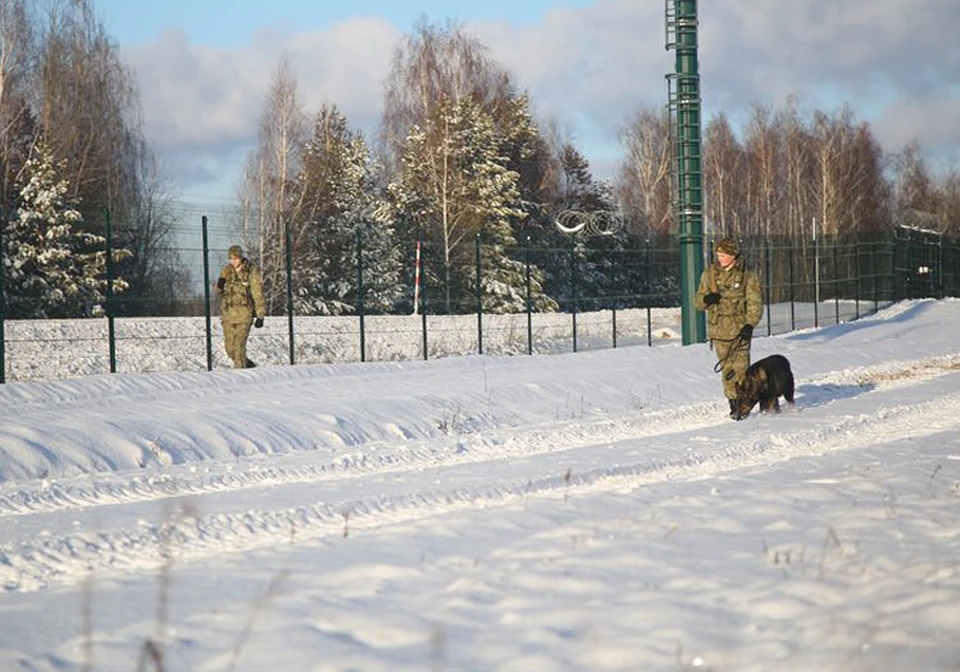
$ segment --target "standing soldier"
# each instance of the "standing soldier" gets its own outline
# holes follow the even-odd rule
[[[750,349],[753,330],[763,316],[763,306],[758,274],[752,269],[748,269],[740,255],[737,241],[731,238],[725,238],[718,242],[716,248],[716,263],[711,264],[703,271],[695,299],[696,309],[707,311],[707,334],[716,350],[718,361],[717,368],[721,372],[724,393],[729,402],[731,418],[738,419],[736,404],[736,382],[742,382],[750,363]]]
[[[217,291],[221,298],[221,312],[226,354],[231,358],[234,368],[250,368],[256,365],[246,356],[246,344],[252,323],[257,329],[263,326],[265,311],[262,283],[259,272],[243,255],[242,248],[238,245],[232,245],[228,251],[228,264],[223,267],[217,282]]]

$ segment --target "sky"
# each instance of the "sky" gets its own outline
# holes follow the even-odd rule
[[[665,105],[665,74],[673,70],[673,54],[666,51],[663,0],[632,0],[488,2],[213,2],[209,0],[131,3],[126,0],[97,0],[95,7],[138,77],[147,135],[185,197],[228,197],[252,140],[269,80],[283,54],[292,63],[309,113],[325,102],[337,104],[354,127],[372,135],[380,119],[383,82],[394,50],[420,17],[438,23],[453,18],[485,43],[495,59],[513,74],[518,87],[531,93],[537,118],[570,134],[587,155],[598,178],[611,176],[621,159],[618,131],[638,108]],[[795,0],[716,0],[700,4],[700,64],[705,122],[720,110],[741,126],[751,105],[779,106],[794,95],[802,112],[817,108],[832,111],[847,102],[859,120],[869,121],[886,149],[894,152],[915,139],[940,166],[958,161],[960,151],[960,43],[954,38],[960,22],[960,5],[954,0]]]
[[[77,375],[47,349],[36,351],[32,365],[49,379],[0,385],[0,669],[45,672],[133,670],[371,672],[747,671],[952,672],[960,663],[960,350],[960,300],[903,301],[856,320],[754,338],[753,359],[784,354],[796,380],[796,407],[731,421],[707,344],[621,347],[533,356],[456,355],[429,359],[196,371],[178,347],[144,338],[123,348],[145,373]],[[52,322],[50,328],[87,349],[89,321]],[[284,343],[253,333],[265,362],[282,360]],[[141,329],[186,330],[204,318],[142,321]],[[437,336],[440,350],[457,349],[452,329]],[[27,369],[30,352],[15,352]]]

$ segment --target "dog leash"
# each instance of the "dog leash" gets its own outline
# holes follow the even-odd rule
[[[733,354],[743,347],[745,343],[745,339],[738,334],[734,339],[730,339],[732,346],[724,358],[720,359],[715,365],[714,370],[715,373],[721,373],[726,362]],[[725,340],[723,339],[711,339],[711,344],[713,340]]]

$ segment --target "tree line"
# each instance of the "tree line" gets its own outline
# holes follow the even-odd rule
[[[106,260],[105,239],[108,217],[112,218],[117,276],[114,289],[127,297],[130,312],[148,312],[172,293],[188,291],[189,274],[177,255],[166,250],[174,223],[166,210],[172,194],[145,139],[135,75],[122,61],[116,45],[99,21],[89,0],[0,0],[0,213],[6,316],[11,317],[75,317],[103,314],[106,290]]]
[[[364,310],[383,313],[410,309],[414,250],[421,251],[432,308],[452,313],[471,308],[460,300],[480,283],[486,311],[524,310],[528,283],[535,310],[557,310],[568,298],[572,257],[584,296],[608,296],[650,270],[619,265],[623,253],[675,244],[672,180],[675,155],[669,116],[663,106],[639,106],[619,130],[623,158],[612,180],[595,180],[588,160],[554,119],[534,117],[534,102],[480,40],[452,21],[435,24],[423,19],[397,47],[383,88],[382,123],[371,138],[354,128],[333,100],[307,111],[292,66],[284,57],[279,60],[257,121],[257,139],[236,186],[238,235],[263,272],[267,303],[272,314],[286,310],[288,254],[292,270],[294,307],[296,314],[344,315],[358,310],[362,265]],[[129,313],[189,295],[188,274],[171,250],[170,192],[144,139],[135,80],[86,0],[51,3],[43,13],[24,0],[0,0],[0,194],[4,208],[4,257],[8,316],[94,315],[103,304],[104,272],[102,245],[108,211],[114,222],[119,283]],[[754,104],[742,128],[735,128],[722,111],[704,124],[702,158],[705,230],[711,235],[808,237],[814,222],[823,235],[879,233],[901,223],[955,234],[960,223],[960,175],[954,167],[935,172],[916,142],[895,153],[885,153],[871,128],[847,107],[804,114],[795,98],[777,108]],[[588,239],[561,234],[554,222],[566,210],[613,213],[624,225],[613,235]],[[676,277],[660,262],[656,283],[666,294],[675,290]],[[535,262],[528,276],[522,250],[535,250]],[[483,245],[479,276],[475,251],[478,238]]]
[[[478,40],[457,24],[420,22],[396,51],[383,93],[383,115],[378,136],[369,140],[351,127],[334,103],[325,103],[312,117],[303,109],[292,68],[280,61],[260,117],[260,134],[237,192],[246,209],[242,228],[265,269],[270,306],[279,311],[284,301],[284,231],[291,234],[297,311],[335,315],[355,309],[357,298],[355,234],[361,231],[371,253],[362,261],[376,285],[365,288],[372,305],[387,310],[397,302],[413,271],[409,254],[422,239],[435,305],[450,307],[475,284],[474,241],[479,234],[484,244],[482,287],[486,311],[523,310],[524,278],[515,248],[530,246],[541,251],[532,282],[537,310],[555,309],[567,283],[561,259],[572,245],[587,296],[608,296],[611,282],[629,282],[629,268],[611,279],[618,251],[633,250],[675,234],[672,182],[675,155],[669,115],[664,107],[640,107],[619,130],[623,155],[617,174],[610,182],[593,179],[589,162],[554,120],[534,120],[530,98]],[[810,238],[813,225],[822,236],[880,233],[902,223],[955,234],[960,226],[960,173],[952,168],[936,176],[915,142],[895,154],[885,153],[868,122],[857,120],[849,106],[803,115],[796,97],[777,108],[754,104],[742,129],[735,129],[723,112],[708,120],[703,130],[704,222],[710,236]],[[572,242],[553,225],[557,214],[567,209],[615,211],[626,225],[614,236]],[[609,255],[586,254],[586,247],[608,250]]]

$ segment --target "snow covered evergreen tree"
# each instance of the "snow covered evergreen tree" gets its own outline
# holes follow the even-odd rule
[[[443,98],[425,127],[414,126],[407,137],[401,177],[389,186],[393,201],[409,231],[422,231],[426,244],[428,288],[441,291],[439,297],[446,312],[473,309],[476,267],[475,258],[475,240],[479,233],[483,246],[481,284],[485,310],[492,312],[522,311],[526,304],[524,261],[509,257],[509,248],[515,245],[512,225],[525,216],[518,187],[519,174],[508,166],[509,160],[504,154],[504,136],[499,133],[493,119],[467,97],[458,101]],[[543,296],[537,275],[534,279],[534,299],[543,310],[551,303]]]
[[[295,312],[302,314],[339,315],[356,312],[358,308],[358,235],[362,250],[364,312],[391,312],[400,293],[400,253],[394,243],[394,228],[389,209],[376,194],[369,151],[362,135],[349,130],[346,119],[336,108],[323,106],[317,116],[312,136],[303,154],[302,169],[298,186],[313,218],[306,224],[297,247]]]
[[[20,189],[19,204],[14,217],[5,223],[3,259],[6,285],[8,316],[18,318],[58,318],[102,315],[105,289],[106,251],[104,237],[81,231],[79,226],[83,218],[66,196],[69,188],[67,181],[58,175],[64,163],[55,164],[50,151],[41,144],[25,166],[25,182]],[[119,292],[127,287],[124,281],[115,279],[114,290]],[[122,256],[122,250],[115,258]]]

